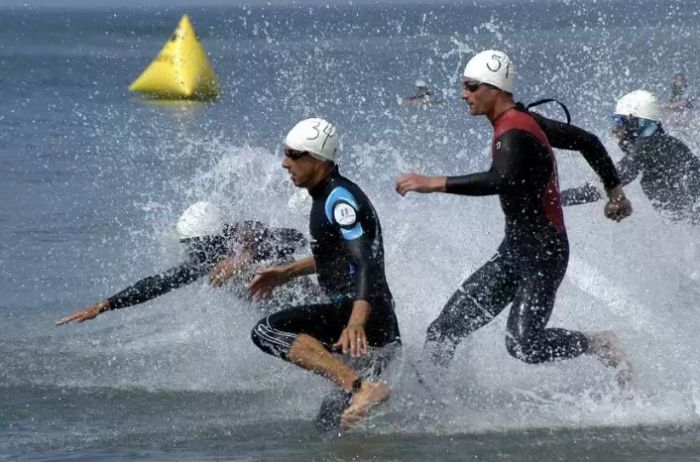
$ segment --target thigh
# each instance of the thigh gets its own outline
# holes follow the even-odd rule
[[[444,308],[441,315],[459,322],[465,319],[481,319],[485,323],[500,313],[513,299],[518,288],[518,276],[510,255],[504,251],[501,251],[464,281],[460,288],[453,294]]]
[[[311,336],[327,346],[331,345],[337,341],[347,322],[349,314],[346,309],[336,304],[312,304],[298,306],[275,313],[268,317],[268,324],[277,330],[297,335],[304,334]]]
[[[556,298],[556,294],[565,272],[567,263],[566,258],[552,258],[543,262],[523,265],[520,274],[518,289],[513,301],[508,320],[508,331],[516,337],[521,338],[528,337],[534,333],[544,330],[550,318]]]

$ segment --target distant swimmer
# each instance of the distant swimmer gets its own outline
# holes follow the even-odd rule
[[[382,232],[377,214],[369,199],[357,185],[339,173],[336,163],[339,152],[339,132],[330,122],[318,118],[304,119],[291,129],[285,138],[285,156],[282,163],[296,187],[307,189],[313,200],[310,215],[310,227],[312,256],[285,266],[275,266],[258,272],[250,285],[250,294],[256,297],[265,296],[275,287],[286,283],[296,276],[316,273],[321,287],[332,303],[297,306],[268,316],[258,322],[252,332],[253,341],[263,351],[323,376],[335,384],[351,397],[339,417],[341,430],[354,427],[371,407],[389,398],[389,387],[378,380],[371,370],[369,378],[356,368],[350,367],[349,362],[370,355],[376,350],[384,352],[395,350],[401,342],[393,299],[385,276]],[[331,353],[334,349],[348,356],[342,360]],[[392,354],[382,354],[378,361],[386,362]]]
[[[605,365],[617,368],[617,379],[622,386],[630,380],[630,367],[616,335],[611,331],[586,334],[561,328],[547,328],[554,305],[557,290],[565,274],[569,256],[569,247],[559,195],[557,166],[551,146],[584,150],[586,158],[602,178],[609,192],[610,201],[606,207],[606,216],[619,221],[631,213],[631,207],[621,188],[612,161],[604,150],[596,149],[595,137],[582,130],[554,122],[529,112],[514,102],[512,92],[514,69],[510,57],[499,51],[489,50],[477,54],[466,64],[461,95],[469,106],[471,115],[485,115],[493,124],[492,165],[488,171],[455,177],[431,177],[409,172],[398,179],[396,189],[402,196],[412,191],[424,193],[439,192],[471,196],[498,195],[505,215],[505,237],[494,256],[466,280],[452,296],[438,317],[428,328],[425,349],[435,363],[446,366],[450,361],[458,344],[471,333],[489,323],[510,304],[511,308],[507,324],[506,347],[511,355],[527,363],[534,364],[577,357],[585,353],[596,355]],[[546,135],[551,131],[552,140]]]
[[[661,123],[659,102],[655,96],[645,90],[636,90],[625,95],[617,103],[613,120],[614,125],[613,132],[624,155],[617,166],[622,184],[629,184],[641,174],[640,184],[643,192],[651,202],[655,209],[671,220],[700,224],[700,159],[693,154],[683,142],[665,132]],[[602,197],[595,185],[587,184],[580,187],[562,191],[562,197],[564,206],[582,204],[597,201]]]
[[[208,202],[200,201],[188,207],[178,220],[177,229],[181,241],[187,248],[187,261],[161,273],[141,280],[112,296],[95,304],[79,310],[56,321],[56,325],[90,320],[107,311],[127,307],[146,302],[177,288],[191,283],[208,274],[210,284],[214,287],[219,287],[231,278],[242,288],[245,278],[253,272],[258,264],[272,261],[279,262],[288,261],[294,253],[303,248],[307,242],[303,235],[294,229],[284,228],[269,228],[258,222],[248,221],[231,225],[223,224],[218,207]]]
[[[694,107],[694,98],[686,96],[687,85],[687,80],[684,74],[679,72],[680,73],[675,74],[671,87],[671,93],[667,107],[669,110],[681,112]]]
[[[429,89],[427,83],[423,80],[419,80],[415,82],[415,94],[411,96],[402,98],[399,100],[400,104],[407,105],[411,105],[420,107],[429,105],[442,104],[442,100],[434,95],[432,93]]]

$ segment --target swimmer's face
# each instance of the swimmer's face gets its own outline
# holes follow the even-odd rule
[[[681,89],[685,88],[687,83],[684,75],[682,74],[677,74],[674,78],[674,86],[677,88]]]
[[[282,167],[288,171],[291,180],[295,186],[308,189],[314,186],[314,182],[317,170],[323,162],[313,157],[306,152],[298,151],[285,146],[285,154],[282,163]]]
[[[481,115],[489,113],[495,105],[495,98],[499,90],[487,84],[467,78],[465,78],[462,85],[461,96],[464,101],[469,105],[471,115]]]
[[[619,141],[625,141],[630,140],[634,132],[634,118],[627,116],[619,115],[617,114],[613,116],[613,124],[611,132]]]

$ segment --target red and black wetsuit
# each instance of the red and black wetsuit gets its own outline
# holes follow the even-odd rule
[[[436,362],[446,364],[451,358],[458,343],[470,333],[486,324],[512,303],[507,326],[506,346],[512,355],[530,364],[575,357],[587,351],[587,342],[583,334],[562,329],[546,328],[554,303],[557,289],[566,271],[569,251],[559,192],[556,161],[548,139],[537,117],[517,107],[504,111],[494,121],[493,159],[490,171],[463,176],[447,178],[446,192],[463,195],[498,195],[505,215],[505,237],[492,259],[470,276],[452,296],[438,318],[428,328],[426,346]],[[612,166],[611,183],[619,183]],[[563,140],[558,145],[567,148]]]

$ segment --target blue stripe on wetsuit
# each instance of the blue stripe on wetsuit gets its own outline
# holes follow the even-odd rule
[[[338,186],[330,192],[325,204],[325,210],[326,216],[330,223],[337,224],[340,228],[342,237],[346,240],[351,240],[359,238],[363,235],[363,229],[357,217],[354,225],[350,228],[345,227],[336,222],[334,218],[334,208],[338,202],[344,202],[348,204],[354,209],[357,215],[359,207],[358,208],[357,202],[351,193],[346,188]]]

